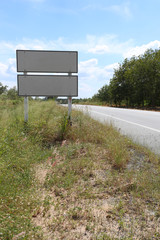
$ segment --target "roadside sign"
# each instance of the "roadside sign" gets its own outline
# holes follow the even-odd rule
[[[16,51],[17,61],[17,72],[33,72],[52,73],[78,73],[78,52],[76,51],[52,51],[32,50],[18,50]]]
[[[67,96],[74,97],[78,96],[78,76],[74,76],[54,75],[18,75],[18,92],[19,96],[63,96],[63,97]]]
[[[19,96],[24,96],[25,121],[28,122],[28,96],[59,96],[68,97],[68,114],[70,120],[71,116],[72,96],[78,96],[78,76],[71,74],[74,73],[78,73],[78,51],[54,51],[32,50],[16,50],[17,66],[17,72],[23,72],[23,75],[17,75],[18,91]],[[47,73],[62,73],[65,75],[54,75],[56,74],[48,75],[44,74]],[[28,73],[45,73],[42,75],[28,75]]]

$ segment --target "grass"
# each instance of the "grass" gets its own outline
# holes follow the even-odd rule
[[[0,195],[1,199],[0,212],[0,239],[43,239],[120,239],[159,239],[160,225],[160,158],[144,148],[135,145],[128,139],[123,137],[111,127],[97,122],[77,111],[72,112],[72,126],[68,125],[67,109],[57,105],[52,101],[47,102],[33,101],[29,103],[29,121],[25,125],[23,119],[23,103],[16,104],[6,101],[5,105],[0,105],[0,178]]]

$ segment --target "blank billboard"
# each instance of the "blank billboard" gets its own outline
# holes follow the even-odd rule
[[[30,72],[59,73],[77,73],[78,71],[78,52],[76,51],[51,51],[31,50],[18,50],[16,51],[17,63],[17,72]]]
[[[74,76],[56,75],[19,75],[17,76],[18,86],[18,92],[19,96],[71,96],[75,96],[74,97],[78,96],[78,76]]]

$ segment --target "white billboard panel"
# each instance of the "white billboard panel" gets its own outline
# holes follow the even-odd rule
[[[17,76],[18,86],[18,92],[19,96],[72,96],[78,96],[78,76],[74,76],[54,75],[19,75]]]
[[[47,73],[45,72],[52,73],[77,73],[78,71],[78,52],[76,51],[53,51],[33,50],[18,50],[16,51],[17,59],[17,72],[42,72]]]

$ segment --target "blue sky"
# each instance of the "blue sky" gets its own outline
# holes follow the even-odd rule
[[[79,65],[79,97],[92,97],[104,84],[108,84],[113,75],[113,69],[117,67],[118,63],[122,63],[125,58],[129,58],[134,55],[137,56],[144,53],[148,48],[159,49],[160,45],[160,1],[158,0],[79,0],[0,0],[0,82],[4,85],[12,87],[17,85],[16,60],[16,49],[65,50],[73,50],[78,51]]]

